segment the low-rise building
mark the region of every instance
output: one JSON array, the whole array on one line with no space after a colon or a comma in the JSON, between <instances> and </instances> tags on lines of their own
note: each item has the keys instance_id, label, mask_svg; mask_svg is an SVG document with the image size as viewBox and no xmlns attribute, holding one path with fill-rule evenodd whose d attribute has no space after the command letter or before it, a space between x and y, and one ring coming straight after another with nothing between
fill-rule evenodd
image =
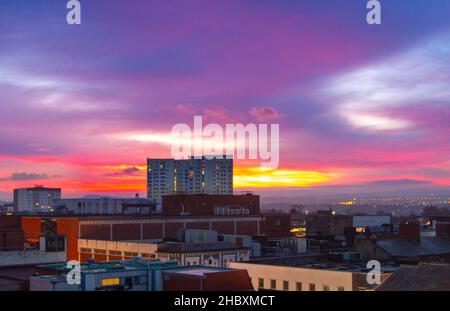
<instances>
[{"instance_id":1,"label":"low-rise building","mask_svg":"<svg viewBox=\"0 0 450 311\"><path fill-rule=\"evenodd\" d=\"M20 217L12 216L0 216L0 251L8 251L19 250L23 249L24 245L24 233L21 227L21 221Z\"/></svg>"},{"instance_id":2,"label":"low-rise building","mask_svg":"<svg viewBox=\"0 0 450 311\"><path fill-rule=\"evenodd\" d=\"M167 262L163 263L157 260L152 261L140 259L123 261L114 261L98 263L93 262L81 264L79 284L70 284L67 280L67 276L71 268L67 268L66 264L52 265L45 265L41 267L40 276L34 276L30 278L30 291L159 291L163 290L163 285L162 270L178 267L177 262Z\"/></svg>"},{"instance_id":3,"label":"low-rise building","mask_svg":"<svg viewBox=\"0 0 450 311\"><path fill-rule=\"evenodd\" d=\"M388 228L391 223L391 219L389 215L365 215L361 216L355 215L340 215L331 210L329 211L319 211L315 214L306 215L306 232L308 236L312 236L316 235L323 236L328 236L345 235L347 229L352 228L355 232L376 231L381 231L385 228Z\"/></svg>"},{"instance_id":4,"label":"low-rise building","mask_svg":"<svg viewBox=\"0 0 450 311\"><path fill-rule=\"evenodd\" d=\"M177 269L172 269L163 271L163 286L165 291L253 291L253 287L247 271L240 269L210 268L212 267L181 267Z\"/></svg>"},{"instance_id":5,"label":"low-rise building","mask_svg":"<svg viewBox=\"0 0 450 311\"><path fill-rule=\"evenodd\" d=\"M162 198L162 214L170 216L181 215L206 216L226 216L249 215L256 215L260 213L260 197L251 193L246 193L241 195L225 194L185 194L163 195Z\"/></svg>"},{"instance_id":6,"label":"low-rise building","mask_svg":"<svg viewBox=\"0 0 450 311\"><path fill-rule=\"evenodd\" d=\"M0 251L0 267L17 266L24 266L41 264L62 262L66 261L66 245L64 236L40 236L39 248L35 249L24 249L23 246L20 250L6 251Z\"/></svg>"},{"instance_id":7,"label":"low-rise building","mask_svg":"<svg viewBox=\"0 0 450 311\"><path fill-rule=\"evenodd\" d=\"M441 264L421 263L416 266L403 266L392 274L389 278L378 287L377 287L376 291L450 291L450 264Z\"/></svg>"},{"instance_id":8,"label":"low-rise building","mask_svg":"<svg viewBox=\"0 0 450 311\"><path fill-rule=\"evenodd\" d=\"M371 259L395 261L401 263L407 263L430 262L443 262L450 263L450 238L431 237L431 238L424 237L419 240L407 239L395 239L383 240L367 239L359 240L355 246L355 250L362 254L363 258Z\"/></svg>"},{"instance_id":9,"label":"low-rise building","mask_svg":"<svg viewBox=\"0 0 450 311\"><path fill-rule=\"evenodd\" d=\"M79 215L114 215L118 214L133 215L139 214L144 215L151 215L156 213L156 204L154 201L140 198L137 194L136 197L128 199L124 198L97 197L95 198L69 198L57 200L55 203L56 210L61 213L65 213Z\"/></svg>"},{"instance_id":10,"label":"low-rise building","mask_svg":"<svg viewBox=\"0 0 450 311\"><path fill-rule=\"evenodd\" d=\"M122 260L131 259L135 257L152 258L160 258L163 262L176 260L180 266L194 266L199 265L217 267L227 267L230 262L250 260L250 249L246 247L241 246L228 242L214 242L194 243L172 242L164 242L160 240L117 241L108 241L79 239L78 244L79 261L86 262L90 259L94 259L97 261Z\"/></svg>"},{"instance_id":11,"label":"low-rise building","mask_svg":"<svg viewBox=\"0 0 450 311\"><path fill-rule=\"evenodd\" d=\"M367 274L369 270L366 267L366 262L338 262L330 261L322 256L301 256L263 259L254 260L247 262L235 262L230 264L230 267L236 269L246 269L250 275L254 289L263 290L296 291L352 291L373 290L376 286L367 283ZM395 266L385 265L381 265L381 280L384 281L388 275L397 269Z\"/></svg>"},{"instance_id":12,"label":"low-rise building","mask_svg":"<svg viewBox=\"0 0 450 311\"><path fill-rule=\"evenodd\" d=\"M99 263L93 262L81 264L79 284L68 284L67 276L70 269L65 265L49 265L41 266L40 276L30 277L30 291L164 291L198 291L217 290L232 291L253 290L247 271L242 270L193 266L189 267L179 267L177 262L172 261L164 262L157 260L145 260L138 257L132 260L103 262Z\"/></svg>"},{"instance_id":13,"label":"low-rise building","mask_svg":"<svg viewBox=\"0 0 450 311\"><path fill-rule=\"evenodd\" d=\"M38 243L39 236L50 228L51 233L65 235L67 239L67 255L69 260L78 260L78 239L87 239L116 241L162 239L175 239L179 230L184 228L188 229L215 230L219 234L248 235L253 236L262 234L262 215L234 216L216 216L212 217L200 216L141 216L137 217L125 216L90 216L60 216L44 217L32 216L22 217L22 225L27 243L34 244Z\"/></svg>"}]
</instances>

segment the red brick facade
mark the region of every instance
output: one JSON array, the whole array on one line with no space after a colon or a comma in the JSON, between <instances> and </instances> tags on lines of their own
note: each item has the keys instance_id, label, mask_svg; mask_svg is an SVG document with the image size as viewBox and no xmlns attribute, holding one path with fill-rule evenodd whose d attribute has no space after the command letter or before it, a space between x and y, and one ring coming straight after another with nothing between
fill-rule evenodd
<instances>
[{"instance_id":1,"label":"red brick facade","mask_svg":"<svg viewBox=\"0 0 450 311\"><path fill-rule=\"evenodd\" d=\"M170 195L162 197L163 215L172 216L183 215L183 211L186 215L197 216L225 216L248 215L256 215L260 213L260 201L259 196L250 194L238 195L218 195L197 194L193 195Z\"/></svg>"},{"instance_id":2,"label":"red brick facade","mask_svg":"<svg viewBox=\"0 0 450 311\"><path fill-rule=\"evenodd\" d=\"M202 228L216 230L221 234L237 234L252 235L263 234L262 230L263 226L261 216L256 215L254 216L218 217L140 217L136 218L126 217L49 217L23 217L22 222L22 227L29 242L37 245L39 237L42 233L42 223L52 221L56 222L55 233L66 235L67 241L68 260L78 260L78 238L102 240L135 240L150 239L175 238L178 230L182 228Z\"/></svg>"}]
</instances>

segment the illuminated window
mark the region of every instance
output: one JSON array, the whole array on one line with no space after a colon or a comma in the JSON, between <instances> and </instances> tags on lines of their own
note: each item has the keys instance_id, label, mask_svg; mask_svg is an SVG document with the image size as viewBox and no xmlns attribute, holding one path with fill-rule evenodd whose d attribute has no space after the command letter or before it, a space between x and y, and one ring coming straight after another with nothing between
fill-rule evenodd
<instances>
[{"instance_id":1,"label":"illuminated window","mask_svg":"<svg viewBox=\"0 0 450 311\"><path fill-rule=\"evenodd\" d=\"M302 283L301 282L297 282L296 285L296 290L298 291L302 291Z\"/></svg>"},{"instance_id":2,"label":"illuminated window","mask_svg":"<svg viewBox=\"0 0 450 311\"><path fill-rule=\"evenodd\" d=\"M283 290L284 290L288 291L289 289L289 282L287 281L283 281Z\"/></svg>"},{"instance_id":3,"label":"illuminated window","mask_svg":"<svg viewBox=\"0 0 450 311\"><path fill-rule=\"evenodd\" d=\"M309 290L311 291L315 291L316 289L316 285L312 283L310 283L309 286Z\"/></svg>"},{"instance_id":4,"label":"illuminated window","mask_svg":"<svg viewBox=\"0 0 450 311\"><path fill-rule=\"evenodd\" d=\"M271 288L272 289L276 289L276 280L270 280Z\"/></svg>"},{"instance_id":5,"label":"illuminated window","mask_svg":"<svg viewBox=\"0 0 450 311\"><path fill-rule=\"evenodd\" d=\"M108 279L102 279L102 286L110 286L119 285L120 283L120 278L110 278Z\"/></svg>"},{"instance_id":6,"label":"illuminated window","mask_svg":"<svg viewBox=\"0 0 450 311\"><path fill-rule=\"evenodd\" d=\"M330 286L328 285L323 285L323 291L330 291Z\"/></svg>"}]
</instances>

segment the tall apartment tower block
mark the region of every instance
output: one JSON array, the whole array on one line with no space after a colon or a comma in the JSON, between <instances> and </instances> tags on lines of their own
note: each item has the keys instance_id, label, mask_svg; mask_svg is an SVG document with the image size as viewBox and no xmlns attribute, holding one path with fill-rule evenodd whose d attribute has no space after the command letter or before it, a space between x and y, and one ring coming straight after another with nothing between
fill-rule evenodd
<instances>
[{"instance_id":1,"label":"tall apartment tower block","mask_svg":"<svg viewBox=\"0 0 450 311\"><path fill-rule=\"evenodd\" d=\"M46 188L42 186L34 186L36 187L28 188L14 189L14 212L29 212L33 213L40 212L47 212L51 211L55 202L56 201L61 199L61 188Z\"/></svg>"},{"instance_id":2,"label":"tall apartment tower block","mask_svg":"<svg viewBox=\"0 0 450 311\"><path fill-rule=\"evenodd\" d=\"M200 158L193 157L185 160L165 159L147 159L147 184L148 198L160 202L163 195L182 194L233 194L233 160L225 157L219 158L208 159L204 157Z\"/></svg>"}]
</instances>

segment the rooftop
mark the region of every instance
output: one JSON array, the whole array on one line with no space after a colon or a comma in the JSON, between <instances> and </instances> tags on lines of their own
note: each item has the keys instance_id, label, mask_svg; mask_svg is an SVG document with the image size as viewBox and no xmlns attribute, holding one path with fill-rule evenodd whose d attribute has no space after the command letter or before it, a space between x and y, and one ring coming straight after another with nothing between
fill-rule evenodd
<instances>
[{"instance_id":1,"label":"rooftop","mask_svg":"<svg viewBox=\"0 0 450 311\"><path fill-rule=\"evenodd\" d=\"M233 271L232 269L222 268L211 267L197 266L191 266L189 267L183 267L172 269L170 269L170 273L178 274L191 275L198 276L202 276L209 273L216 273L220 272Z\"/></svg>"},{"instance_id":2,"label":"rooftop","mask_svg":"<svg viewBox=\"0 0 450 311\"><path fill-rule=\"evenodd\" d=\"M245 262L246 263L266 265L276 266L291 267L310 269L319 269L345 272L366 273L370 271L366 266L367 262L359 260L346 261L340 262L331 261L322 255L305 255L301 256L275 257L253 260ZM398 269L398 265L382 263L381 266L382 273L390 273Z\"/></svg>"},{"instance_id":3,"label":"rooftop","mask_svg":"<svg viewBox=\"0 0 450 311\"><path fill-rule=\"evenodd\" d=\"M376 241L377 245L390 254L395 257L416 257L432 255L446 254L450 253L450 238L430 237L422 237L419 242L414 240L402 239L382 240Z\"/></svg>"},{"instance_id":4,"label":"rooftop","mask_svg":"<svg viewBox=\"0 0 450 311\"><path fill-rule=\"evenodd\" d=\"M389 276L390 277L375 290L379 291L450 291L450 265L446 264L439 264L421 263L417 266L404 266Z\"/></svg>"},{"instance_id":5,"label":"rooftop","mask_svg":"<svg viewBox=\"0 0 450 311\"><path fill-rule=\"evenodd\" d=\"M230 242L221 242L199 243L188 243L175 242L171 243L165 243L160 245L158 252L167 253L177 253L200 252L207 251L224 250L247 249L246 247L242 247Z\"/></svg>"},{"instance_id":6,"label":"rooftop","mask_svg":"<svg viewBox=\"0 0 450 311\"><path fill-rule=\"evenodd\" d=\"M177 263L173 261L165 262L164 263L158 260L145 260L140 258L138 259L119 261L114 261L94 263L85 263L81 264L81 272L87 273L91 273L108 272L122 270L131 270L154 269L158 269L167 268L178 267ZM56 264L52 265L43 265L38 267L43 268L50 270L54 270L62 272L70 270L66 266L65 264Z\"/></svg>"}]
</instances>

